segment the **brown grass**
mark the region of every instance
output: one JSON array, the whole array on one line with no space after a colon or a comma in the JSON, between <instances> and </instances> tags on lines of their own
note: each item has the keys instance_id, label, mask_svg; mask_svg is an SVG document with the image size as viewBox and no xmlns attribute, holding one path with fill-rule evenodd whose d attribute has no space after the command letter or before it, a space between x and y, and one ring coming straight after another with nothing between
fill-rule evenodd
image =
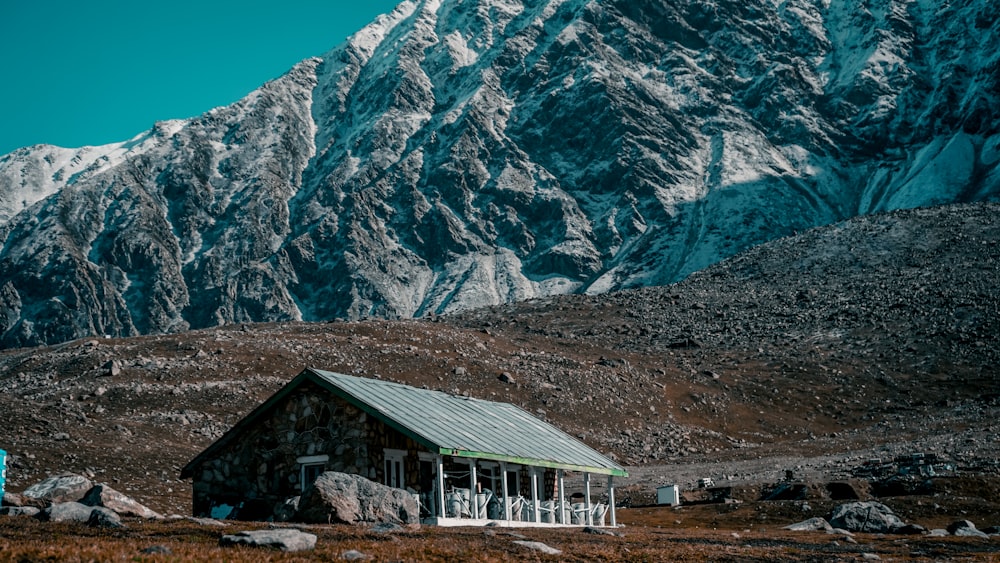
<instances>
[{"instance_id":1,"label":"brown grass","mask_svg":"<svg viewBox=\"0 0 1000 563\"><path fill-rule=\"evenodd\" d=\"M758 527L737 531L696 524L698 512L691 513L690 527L671 526L676 512L668 509L650 509L643 512L622 510L623 521L640 520L649 524L622 528L619 536L590 535L579 530L510 530L475 528L446 528L427 527L383 535L364 528L341 526L311 526L306 529L319 537L315 551L288 554L276 550L242 547L225 549L218 546L219 537L242 530L265 528L268 524L234 523L224 528L202 526L188 521L158 522L129 521L127 529L101 530L75 524L47 524L28 518L0 517L0 561L338 561L350 549L369 555L376 561L410 561L433 562L475 561L489 562L528 561L857 561L867 552L888 560L922 561L953 560L1000 561L1000 542L994 540L865 535L856 536L857 543L850 543L842 537L818 533L791 533L776 527ZM513 543L517 539L539 541L563 551L562 556L543 555ZM170 555L145 554L141 551L153 546L169 548Z\"/></svg>"}]
</instances>

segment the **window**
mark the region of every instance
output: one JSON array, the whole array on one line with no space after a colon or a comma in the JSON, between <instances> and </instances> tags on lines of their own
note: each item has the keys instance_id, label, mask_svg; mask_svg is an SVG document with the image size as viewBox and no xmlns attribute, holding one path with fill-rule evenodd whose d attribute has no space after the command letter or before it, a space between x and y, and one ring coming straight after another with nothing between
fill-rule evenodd
<instances>
[{"instance_id":1,"label":"window","mask_svg":"<svg viewBox=\"0 0 1000 563\"><path fill-rule=\"evenodd\" d=\"M487 461L481 461L480 466L479 478L484 487L499 495L502 493L502 479L506 478L508 494L512 496L519 494L520 488L520 465L510 464L506 465L506 473L501 471L499 463Z\"/></svg>"},{"instance_id":2,"label":"window","mask_svg":"<svg viewBox=\"0 0 1000 563\"><path fill-rule=\"evenodd\" d=\"M318 456L305 456L297 458L297 463L300 464L300 491L303 491L317 479L326 469L326 464L329 458L326 454Z\"/></svg>"},{"instance_id":3,"label":"window","mask_svg":"<svg viewBox=\"0 0 1000 563\"><path fill-rule=\"evenodd\" d=\"M478 476L483 488L488 489L499 496L501 492L499 486L499 466L497 463L488 461L481 461L480 464L479 476Z\"/></svg>"},{"instance_id":4,"label":"window","mask_svg":"<svg viewBox=\"0 0 1000 563\"><path fill-rule=\"evenodd\" d=\"M398 450L384 449L384 484L391 487L398 488L405 488L404 459L407 453L403 450Z\"/></svg>"}]
</instances>

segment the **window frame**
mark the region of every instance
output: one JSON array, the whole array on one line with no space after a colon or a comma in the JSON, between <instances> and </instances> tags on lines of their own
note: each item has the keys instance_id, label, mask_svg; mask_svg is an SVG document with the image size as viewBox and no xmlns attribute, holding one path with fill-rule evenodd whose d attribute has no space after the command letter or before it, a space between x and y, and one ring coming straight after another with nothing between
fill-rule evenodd
<instances>
[{"instance_id":1,"label":"window frame","mask_svg":"<svg viewBox=\"0 0 1000 563\"><path fill-rule=\"evenodd\" d=\"M386 448L383 451L383 484L394 488L405 489L406 485L406 457L408 452L405 450ZM391 478L398 478L398 484L393 484ZM398 469L398 473L396 473L395 469ZM394 466L389 464L397 464Z\"/></svg>"},{"instance_id":2,"label":"window frame","mask_svg":"<svg viewBox=\"0 0 1000 563\"><path fill-rule=\"evenodd\" d=\"M307 482L306 476L310 468L322 467L322 470L317 473L316 477L323 473L329 460L329 455L316 455L312 456L300 456L296 460L300 467L299 472L299 488L300 492L304 492L307 486L312 484L315 480L315 478Z\"/></svg>"}]
</instances>

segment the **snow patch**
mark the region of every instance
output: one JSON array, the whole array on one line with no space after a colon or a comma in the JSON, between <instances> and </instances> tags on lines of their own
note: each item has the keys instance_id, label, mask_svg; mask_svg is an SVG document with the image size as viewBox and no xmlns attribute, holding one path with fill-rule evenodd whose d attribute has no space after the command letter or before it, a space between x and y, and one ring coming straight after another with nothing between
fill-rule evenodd
<instances>
[{"instance_id":1,"label":"snow patch","mask_svg":"<svg viewBox=\"0 0 1000 563\"><path fill-rule=\"evenodd\" d=\"M449 54L453 61L452 72L455 72L459 69L475 65L478 60L478 53L469 47L467 41L457 29L445 36L444 42L448 49Z\"/></svg>"},{"instance_id":2,"label":"snow patch","mask_svg":"<svg viewBox=\"0 0 1000 563\"><path fill-rule=\"evenodd\" d=\"M949 139L940 138L916 154L908 175L889 200L884 210L888 211L902 209L944 204L950 201L957 201L962 193L969 185L975 169L975 148L970 137L964 133L960 133Z\"/></svg>"}]
</instances>

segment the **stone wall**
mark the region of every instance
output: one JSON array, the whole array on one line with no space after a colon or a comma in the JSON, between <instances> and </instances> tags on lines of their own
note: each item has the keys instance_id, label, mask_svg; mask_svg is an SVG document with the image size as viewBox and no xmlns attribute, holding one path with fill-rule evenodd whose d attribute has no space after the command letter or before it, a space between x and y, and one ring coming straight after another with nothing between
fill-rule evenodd
<instances>
[{"instance_id":1,"label":"stone wall","mask_svg":"<svg viewBox=\"0 0 1000 563\"><path fill-rule=\"evenodd\" d=\"M277 404L242 435L204 461L194 473L194 514L201 516L212 516L213 508L225 505L234 509L232 513L222 514L226 509L216 510L214 516L256 520L268 518L276 503L301 493L301 467L296 459L305 456L330 456L323 470L355 474L380 482L383 478L383 447L408 450L406 473L407 485L413 487L419 478L415 443L354 406L311 383L305 383Z\"/></svg>"}]
</instances>

